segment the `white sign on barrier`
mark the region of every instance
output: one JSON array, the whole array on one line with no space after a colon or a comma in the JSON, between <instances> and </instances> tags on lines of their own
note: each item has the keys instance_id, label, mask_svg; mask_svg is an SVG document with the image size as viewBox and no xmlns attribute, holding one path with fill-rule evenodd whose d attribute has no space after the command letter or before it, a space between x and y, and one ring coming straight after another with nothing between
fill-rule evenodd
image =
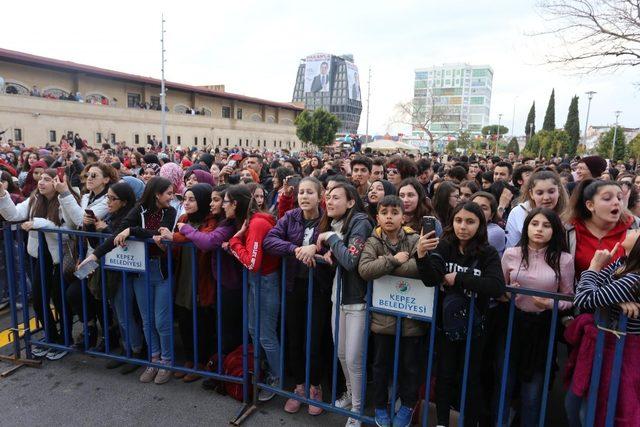
<instances>
[{"instance_id":1,"label":"white sign on barrier","mask_svg":"<svg viewBox=\"0 0 640 427\"><path fill-rule=\"evenodd\" d=\"M118 246L106 254L104 260L104 265L106 269L117 270L132 272L146 272L145 251L145 243L140 241L127 241L125 247Z\"/></svg>"},{"instance_id":2,"label":"white sign on barrier","mask_svg":"<svg viewBox=\"0 0 640 427\"><path fill-rule=\"evenodd\" d=\"M426 287L421 280L409 278L387 275L373 281L373 288L372 303L373 307L397 312L409 315L428 317L433 317L433 307L435 287Z\"/></svg>"}]
</instances>

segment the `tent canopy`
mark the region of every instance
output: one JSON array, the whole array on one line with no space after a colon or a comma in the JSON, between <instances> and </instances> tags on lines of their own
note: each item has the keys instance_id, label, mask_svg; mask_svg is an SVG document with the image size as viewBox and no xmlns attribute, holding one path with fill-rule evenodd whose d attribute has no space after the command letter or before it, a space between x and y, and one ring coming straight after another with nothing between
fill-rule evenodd
<instances>
[{"instance_id":1,"label":"tent canopy","mask_svg":"<svg viewBox=\"0 0 640 427\"><path fill-rule=\"evenodd\" d=\"M369 148L374 151L393 152L401 151L405 151L418 152L419 150L418 148L412 145L402 142L385 139L380 139L374 141L370 143L364 144L362 148Z\"/></svg>"}]
</instances>

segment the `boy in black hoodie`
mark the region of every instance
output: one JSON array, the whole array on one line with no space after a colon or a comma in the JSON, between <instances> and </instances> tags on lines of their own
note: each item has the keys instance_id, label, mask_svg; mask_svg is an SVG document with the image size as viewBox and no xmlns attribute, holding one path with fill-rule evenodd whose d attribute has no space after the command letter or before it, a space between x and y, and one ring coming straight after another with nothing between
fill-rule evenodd
<instances>
[{"instance_id":1,"label":"boy in black hoodie","mask_svg":"<svg viewBox=\"0 0 640 427\"><path fill-rule=\"evenodd\" d=\"M460 416L465 426L475 426L478 421L480 405L480 376L482 365L481 357L484 340L484 317L491 297L497 298L503 294L505 287L500 258L496 250L488 244L485 218L480 207L471 201L457 206L452 213L452 223L446 228L436 250L427 252L434 240L427 235L420 238L417 248L417 262L419 274L426 286L440 286L438 310L436 322L439 328L436 392L437 425L449 426L449 406L456 404L465 360L467 329L470 303L474 303L474 319L468 369L465 407Z\"/></svg>"}]
</instances>

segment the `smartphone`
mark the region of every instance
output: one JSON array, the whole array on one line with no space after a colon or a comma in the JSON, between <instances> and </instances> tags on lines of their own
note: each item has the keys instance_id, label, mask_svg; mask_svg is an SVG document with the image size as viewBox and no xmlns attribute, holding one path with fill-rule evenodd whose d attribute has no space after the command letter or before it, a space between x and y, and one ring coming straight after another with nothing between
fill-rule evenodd
<instances>
[{"instance_id":1,"label":"smartphone","mask_svg":"<svg viewBox=\"0 0 640 427\"><path fill-rule=\"evenodd\" d=\"M78 269L73 273L75 277L76 277L80 280L84 280L99 267L98 263L94 261L89 261Z\"/></svg>"},{"instance_id":2,"label":"smartphone","mask_svg":"<svg viewBox=\"0 0 640 427\"><path fill-rule=\"evenodd\" d=\"M89 216L93 218L95 218L96 217L94 212L90 209L85 209L85 213Z\"/></svg>"},{"instance_id":3,"label":"smartphone","mask_svg":"<svg viewBox=\"0 0 640 427\"><path fill-rule=\"evenodd\" d=\"M229 167L234 168L235 168L237 163L236 160L230 160L227 164Z\"/></svg>"},{"instance_id":4,"label":"smartphone","mask_svg":"<svg viewBox=\"0 0 640 427\"><path fill-rule=\"evenodd\" d=\"M65 172L65 168L63 167L58 167L57 170L57 175L60 181L63 181L64 179Z\"/></svg>"},{"instance_id":5,"label":"smartphone","mask_svg":"<svg viewBox=\"0 0 640 427\"><path fill-rule=\"evenodd\" d=\"M423 216L422 219L422 234L425 235L431 232L436 230L436 218L432 216Z\"/></svg>"}]
</instances>

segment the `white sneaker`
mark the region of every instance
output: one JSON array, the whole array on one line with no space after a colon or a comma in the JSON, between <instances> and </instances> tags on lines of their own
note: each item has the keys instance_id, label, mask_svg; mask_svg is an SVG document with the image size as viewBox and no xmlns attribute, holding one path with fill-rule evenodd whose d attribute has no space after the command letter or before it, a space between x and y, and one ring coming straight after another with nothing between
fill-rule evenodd
<instances>
[{"instance_id":1,"label":"white sneaker","mask_svg":"<svg viewBox=\"0 0 640 427\"><path fill-rule=\"evenodd\" d=\"M346 409L351 408L352 404L352 394L349 390L343 393L343 394L337 401L336 399L335 405L337 408Z\"/></svg>"},{"instance_id":2,"label":"white sneaker","mask_svg":"<svg viewBox=\"0 0 640 427\"><path fill-rule=\"evenodd\" d=\"M349 417L345 425L345 427L361 427L362 424L359 420Z\"/></svg>"}]
</instances>

